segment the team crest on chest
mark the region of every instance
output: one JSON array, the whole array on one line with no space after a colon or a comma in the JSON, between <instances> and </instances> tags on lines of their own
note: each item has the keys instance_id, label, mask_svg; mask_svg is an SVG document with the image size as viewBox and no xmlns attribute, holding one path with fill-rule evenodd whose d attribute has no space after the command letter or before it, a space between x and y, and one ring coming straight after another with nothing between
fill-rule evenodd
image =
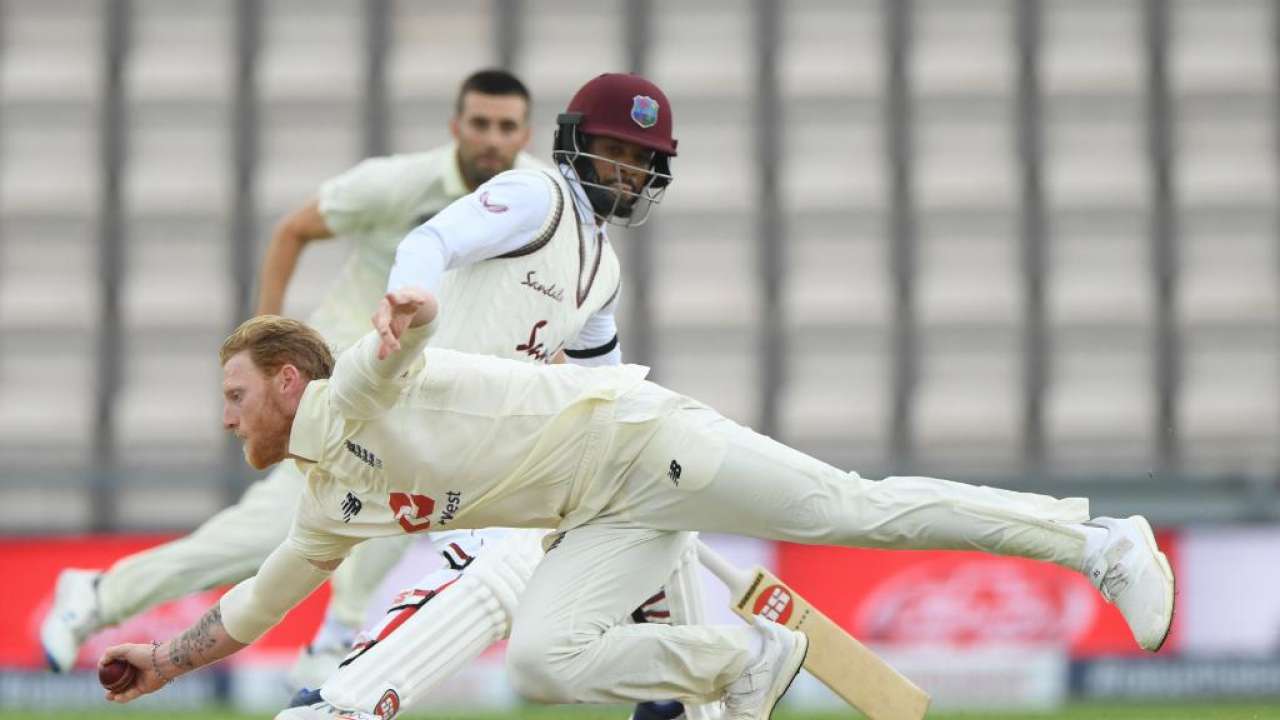
<instances>
[{"instance_id":1,"label":"team crest on chest","mask_svg":"<svg viewBox=\"0 0 1280 720\"><path fill-rule=\"evenodd\" d=\"M652 97L636 95L633 99L633 103L630 114L631 119L640 127L646 129L651 128L657 124L659 111L659 104Z\"/></svg>"}]
</instances>

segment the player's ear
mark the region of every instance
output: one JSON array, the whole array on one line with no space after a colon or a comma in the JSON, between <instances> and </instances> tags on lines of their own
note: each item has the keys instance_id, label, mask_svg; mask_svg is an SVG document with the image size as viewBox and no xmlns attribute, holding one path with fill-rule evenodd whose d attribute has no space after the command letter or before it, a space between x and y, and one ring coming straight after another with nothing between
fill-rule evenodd
<instances>
[{"instance_id":1,"label":"player's ear","mask_svg":"<svg viewBox=\"0 0 1280 720\"><path fill-rule=\"evenodd\" d=\"M288 392L292 390L296 390L299 386L305 384L303 377L297 367L291 364L283 364L276 374L275 378L278 390L282 392Z\"/></svg>"},{"instance_id":2,"label":"player's ear","mask_svg":"<svg viewBox=\"0 0 1280 720\"><path fill-rule=\"evenodd\" d=\"M451 135L455 141L460 140L460 115L454 115L449 122L449 127Z\"/></svg>"}]
</instances>

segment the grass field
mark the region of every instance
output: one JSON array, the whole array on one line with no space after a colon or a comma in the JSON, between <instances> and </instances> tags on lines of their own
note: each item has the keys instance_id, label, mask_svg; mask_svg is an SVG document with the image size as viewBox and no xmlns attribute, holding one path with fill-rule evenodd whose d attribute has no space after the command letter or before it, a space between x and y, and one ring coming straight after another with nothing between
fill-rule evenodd
<instances>
[{"instance_id":1,"label":"grass field","mask_svg":"<svg viewBox=\"0 0 1280 720\"><path fill-rule=\"evenodd\" d=\"M1280 720L1280 702L1272 704L1223 703L1219 704L1078 704L1061 711L1046 714L930 713L930 720L978 720L986 717L1001 720ZM123 708L107 708L100 712L37 713L0 710L0 720L121 720L125 718L137 718L141 720L157 720L162 717L174 720L261 720L270 716L237 714L232 712L164 713L139 712ZM604 708L552 707L525 709L502 714L461 714L447 713L405 716L404 720L559 720L624 720L628 711L624 708ZM842 714L777 713L774 720L849 720L857 716L851 712Z\"/></svg>"}]
</instances>

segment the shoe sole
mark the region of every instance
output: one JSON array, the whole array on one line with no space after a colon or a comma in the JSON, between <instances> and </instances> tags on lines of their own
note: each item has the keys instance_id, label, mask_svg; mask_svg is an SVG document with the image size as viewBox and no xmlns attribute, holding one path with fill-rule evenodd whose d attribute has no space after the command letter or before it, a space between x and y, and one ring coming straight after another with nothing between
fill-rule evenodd
<instances>
[{"instance_id":1,"label":"shoe sole","mask_svg":"<svg viewBox=\"0 0 1280 720\"><path fill-rule=\"evenodd\" d=\"M1129 518L1135 521L1140 529L1149 549L1154 555L1161 570L1169 591L1170 602L1168 610L1168 620L1165 631L1160 640L1150 652L1158 652L1163 646L1172 630L1172 624L1176 606L1176 580L1166 555L1158 548L1153 531L1148 521L1142 516L1136 515Z\"/></svg>"},{"instance_id":2,"label":"shoe sole","mask_svg":"<svg viewBox=\"0 0 1280 720\"><path fill-rule=\"evenodd\" d=\"M793 631L799 636L797 640L802 640L802 646L799 650L799 658L794 671L781 691L776 694L769 706L768 710L764 715L762 720L770 720L778 703L787 692L802 669L806 658L810 643L806 634L799 631Z\"/></svg>"}]
</instances>

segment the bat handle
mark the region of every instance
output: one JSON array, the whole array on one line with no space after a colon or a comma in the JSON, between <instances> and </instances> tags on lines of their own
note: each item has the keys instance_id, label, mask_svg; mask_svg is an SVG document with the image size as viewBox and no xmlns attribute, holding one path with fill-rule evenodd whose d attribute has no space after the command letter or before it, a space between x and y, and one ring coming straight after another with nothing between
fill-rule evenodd
<instances>
[{"instance_id":1,"label":"bat handle","mask_svg":"<svg viewBox=\"0 0 1280 720\"><path fill-rule=\"evenodd\" d=\"M720 579L735 596L744 593L751 581L752 575L734 565L728 560L700 540L699 539L697 547L699 559L705 567Z\"/></svg>"}]
</instances>

